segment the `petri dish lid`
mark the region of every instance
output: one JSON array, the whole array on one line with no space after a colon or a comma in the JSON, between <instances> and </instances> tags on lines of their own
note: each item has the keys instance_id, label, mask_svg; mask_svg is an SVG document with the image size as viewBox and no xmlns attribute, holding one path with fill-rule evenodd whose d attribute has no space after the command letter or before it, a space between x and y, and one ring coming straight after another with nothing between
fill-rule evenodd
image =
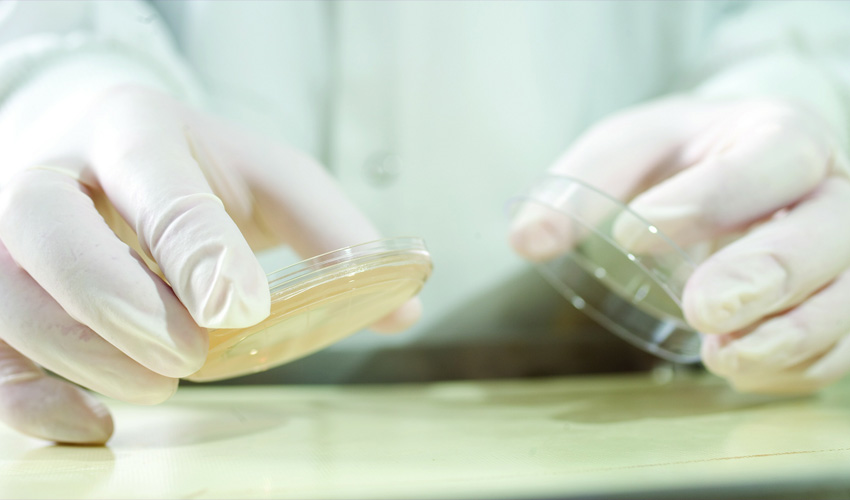
<instances>
[{"instance_id":1,"label":"petri dish lid","mask_svg":"<svg viewBox=\"0 0 850 500\"><path fill-rule=\"evenodd\" d=\"M636 346L667 360L680 363L691 363L699 360L701 335L687 324L683 317L681 296L686 283L696 266L689 254L661 232L652 224L613 197L577 179L565 176L547 175L523 194L509 201L507 210L516 224L522 218L524 226L543 233L550 249L535 265L545 279L573 305L610 331Z\"/></svg>"},{"instance_id":2,"label":"petri dish lid","mask_svg":"<svg viewBox=\"0 0 850 500\"><path fill-rule=\"evenodd\" d=\"M271 297L271 315L259 324L247 328L213 330L209 332L210 346L206 364L187 379L198 382L213 381L262 371L310 354L366 327L387 315L418 293L432 272L431 258L423 240L411 237L403 237L375 241L348 247L317 256L268 274Z\"/></svg>"}]
</instances>

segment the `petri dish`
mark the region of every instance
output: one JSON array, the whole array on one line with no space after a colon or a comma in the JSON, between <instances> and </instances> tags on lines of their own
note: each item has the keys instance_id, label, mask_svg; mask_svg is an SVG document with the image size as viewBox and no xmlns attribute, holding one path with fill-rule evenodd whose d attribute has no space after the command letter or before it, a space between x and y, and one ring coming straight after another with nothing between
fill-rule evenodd
<instances>
[{"instance_id":1,"label":"petri dish","mask_svg":"<svg viewBox=\"0 0 850 500\"><path fill-rule=\"evenodd\" d=\"M267 319L251 327L239 329L218 329L209 332L210 345L207 359L202 368L187 379L197 382L214 381L262 371L307 355L355 333L385 316L419 293L432 271L432 263L423 239L403 237L375 241L348 247L320 255L268 274L271 297L271 314Z\"/></svg>"},{"instance_id":2,"label":"petri dish","mask_svg":"<svg viewBox=\"0 0 850 500\"><path fill-rule=\"evenodd\" d=\"M548 236L551 251L534 264L542 276L564 296L570 303L607 329L640 348L672 362L691 363L699 360L701 335L686 323L683 316L681 299L684 286L697 265L687 252L663 234L652 224L613 197L577 179L565 176L547 175L525 192L508 202L509 213L515 224L520 218Z\"/></svg>"}]
</instances>

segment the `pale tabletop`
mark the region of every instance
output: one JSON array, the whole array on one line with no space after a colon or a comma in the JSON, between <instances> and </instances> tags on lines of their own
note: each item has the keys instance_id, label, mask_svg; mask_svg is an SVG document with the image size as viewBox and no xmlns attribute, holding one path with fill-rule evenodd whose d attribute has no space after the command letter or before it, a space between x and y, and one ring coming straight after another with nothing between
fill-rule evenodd
<instances>
[{"instance_id":1,"label":"pale tabletop","mask_svg":"<svg viewBox=\"0 0 850 500\"><path fill-rule=\"evenodd\" d=\"M722 381L709 376L685 376L666 381L645 374L632 376L568 378L499 382L458 382L421 385L371 386L336 386L194 387L181 389L171 401L157 407L139 407L110 401L118 427L107 447L59 447L0 429L0 498L507 498L635 497L706 494L739 497L760 492L771 498L781 494L834 497L850 491L850 380L811 398L781 399L740 395L728 390Z\"/></svg>"}]
</instances>

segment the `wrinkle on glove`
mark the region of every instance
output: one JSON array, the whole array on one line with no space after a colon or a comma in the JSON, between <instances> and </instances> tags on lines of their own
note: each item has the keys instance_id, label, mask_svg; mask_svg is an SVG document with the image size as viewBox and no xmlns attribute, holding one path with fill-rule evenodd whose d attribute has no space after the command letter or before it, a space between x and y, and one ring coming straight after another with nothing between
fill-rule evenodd
<instances>
[{"instance_id":1,"label":"wrinkle on glove","mask_svg":"<svg viewBox=\"0 0 850 500\"><path fill-rule=\"evenodd\" d=\"M199 328L169 287L117 238L94 208L94 204L75 180L51 170L36 169L22 172L0 192L0 236L10 255L73 319L87 326L130 357L154 371L168 377L183 377L195 372L204 362L207 346L206 333ZM38 314L24 309L20 314Z\"/></svg>"},{"instance_id":2,"label":"wrinkle on glove","mask_svg":"<svg viewBox=\"0 0 850 500\"><path fill-rule=\"evenodd\" d=\"M0 243L0 338L29 360L49 369L71 381L116 399L141 404L156 404L168 399L177 389L177 380L154 372L135 361L88 327L74 320L49 294L12 260L4 246Z\"/></svg>"},{"instance_id":3,"label":"wrinkle on glove","mask_svg":"<svg viewBox=\"0 0 850 500\"><path fill-rule=\"evenodd\" d=\"M265 274L237 225L225 210L222 202L211 189L186 134L186 123L192 120L179 105L140 107L139 101L151 100L157 102L165 99L153 93L130 89L119 89L110 93L100 104L102 110L95 125L91 156L95 174L106 195L119 213L135 231L144 251L153 258L181 301L198 324L208 328L233 328L250 326L267 317L270 311L270 297Z\"/></svg>"}]
</instances>

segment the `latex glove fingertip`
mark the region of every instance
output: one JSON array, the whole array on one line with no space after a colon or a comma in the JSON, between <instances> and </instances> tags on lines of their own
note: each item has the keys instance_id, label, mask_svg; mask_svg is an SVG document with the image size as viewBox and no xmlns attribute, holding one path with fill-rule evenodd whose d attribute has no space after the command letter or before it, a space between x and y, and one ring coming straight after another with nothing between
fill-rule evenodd
<instances>
[{"instance_id":1,"label":"latex glove fingertip","mask_svg":"<svg viewBox=\"0 0 850 500\"><path fill-rule=\"evenodd\" d=\"M403 304L397 309L379 320L370 326L370 329L378 333L388 334L397 333L407 329L417 322L421 316L422 312L422 305L421 301L418 297L414 297Z\"/></svg>"},{"instance_id":2,"label":"latex glove fingertip","mask_svg":"<svg viewBox=\"0 0 850 500\"><path fill-rule=\"evenodd\" d=\"M574 239L571 234L570 222L564 216L555 214L548 210L536 207L525 207L513 222L509 237L510 244L516 253L526 259L533 261L544 261L555 257L570 250L575 243Z\"/></svg>"},{"instance_id":3,"label":"latex glove fingertip","mask_svg":"<svg viewBox=\"0 0 850 500\"><path fill-rule=\"evenodd\" d=\"M0 388L0 400L3 405L0 409L4 421L18 431L31 436L59 443L94 445L102 445L110 438L114 430L114 424L111 416L105 405L91 394L67 382L44 376L22 382L5 383Z\"/></svg>"}]
</instances>

